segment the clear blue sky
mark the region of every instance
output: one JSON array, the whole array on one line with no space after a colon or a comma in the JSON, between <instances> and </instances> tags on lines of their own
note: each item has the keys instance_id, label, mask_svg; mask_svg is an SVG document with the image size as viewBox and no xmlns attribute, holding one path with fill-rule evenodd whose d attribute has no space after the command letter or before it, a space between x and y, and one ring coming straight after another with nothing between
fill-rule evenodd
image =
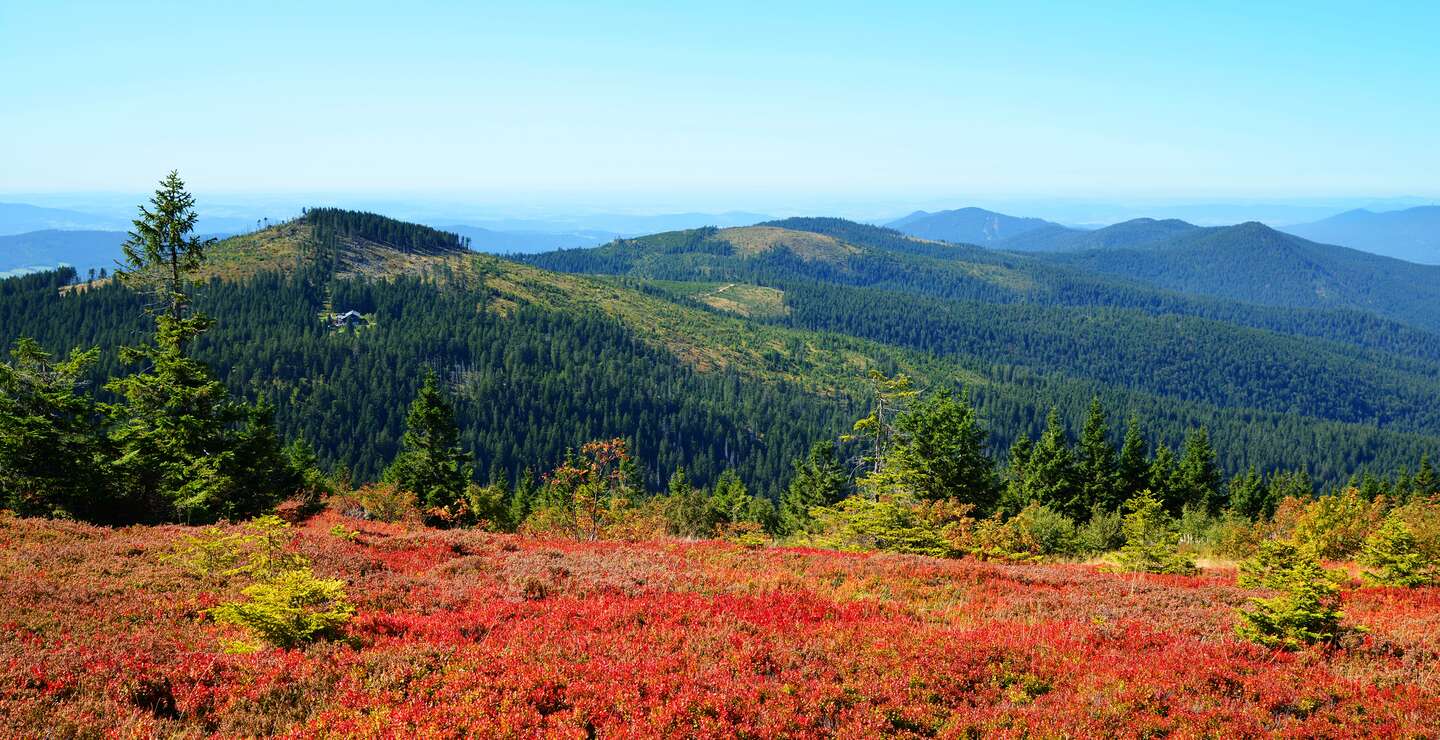
<instances>
[{"instance_id":1,"label":"clear blue sky","mask_svg":"<svg viewBox=\"0 0 1440 740\"><path fill-rule=\"evenodd\" d=\"M174 166L198 189L214 192L446 193L469 197L687 197L752 207L771 197L895 198L973 193L1064 197L1402 195L1436 196L1440 185L1440 3L1276 2L997 3L575 2L187 2L4 0L0 4L0 193L82 190L142 191Z\"/></svg>"}]
</instances>

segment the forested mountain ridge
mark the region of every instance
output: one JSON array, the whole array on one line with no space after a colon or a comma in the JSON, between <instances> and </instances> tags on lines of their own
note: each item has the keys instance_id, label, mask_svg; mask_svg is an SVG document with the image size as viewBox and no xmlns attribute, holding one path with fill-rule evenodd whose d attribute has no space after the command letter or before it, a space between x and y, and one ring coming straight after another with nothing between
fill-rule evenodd
<instances>
[{"instance_id":1,"label":"forested mountain ridge","mask_svg":"<svg viewBox=\"0 0 1440 740\"><path fill-rule=\"evenodd\" d=\"M1395 211L1376 212L1364 209L1352 210L1315 222L1287 226L1280 230L1317 242L1341 245L1377 254L1424 264L1440 264L1440 206L1430 205Z\"/></svg>"},{"instance_id":2,"label":"forested mountain ridge","mask_svg":"<svg viewBox=\"0 0 1440 740\"><path fill-rule=\"evenodd\" d=\"M456 394L464 444L477 455L481 477L552 463L570 446L605 436L629 437L650 486L681 465L702 482L733 466L759 492L775 495L810 441L839 435L868 395L867 369L909 373L923 388L964 387L986 420L996 454L1022 433L1036 435L1051 404L1075 430L1091 397L1141 416L1152 441L1177 446L1189 429L1207 425L1226 469L1306 467L1322 481L1368 465L1397 470L1440 445L1426 420L1389 418L1382 426L1367 412L1321 419L1300 403L1285 407L1254 398L1179 393L1125 380L1099 364L1089 373L1066 368L1065 353L1103 334L1123 336L1133 317L1102 321L1056 345L1071 328L1092 323L1077 311L1043 335L1034 326L1066 318L1066 311L1008 303L1019 314L1001 319L990 303L947 300L919 291L826 287L806 271L860 281L874 265L901 265L922 277L961 275L978 291L1019 292L1051 267L976 248L926 241L835 219L793 219L756 228L678 232L622 241L592 252L606 263L693 277L711 271L725 281L702 283L565 274L465 251L441 237L442 248L424 253L379 241L398 226L363 219L320 233L308 217L216 244L199 304L219 321L198 348L234 389L271 400L284 433L312 440L327 461L344 463L362 477L374 476L396 450L405 407L424 368L437 369ZM141 319L142 298L114 284L62 295L42 275L0 284L0 340L31 333L53 350L96 343L106 350L100 373L116 370L112 348L129 340ZM1377 408L1402 408L1415 371L1394 357L1362 390L1376 393ZM355 331L333 329L323 318L349 309L365 314L369 322ZM1322 393L1338 394L1372 368L1362 364ZM767 285L731 279L736 273L784 278ZM1024 349L1032 354L995 350L985 340ZM977 330L985 341L955 340ZM1135 360L1142 374L1157 359ZM1054 353L1053 362L1035 362L1036 354ZM1429 354L1418 336L1415 355Z\"/></svg>"},{"instance_id":3,"label":"forested mountain ridge","mask_svg":"<svg viewBox=\"0 0 1440 740\"><path fill-rule=\"evenodd\" d=\"M899 219L886 223L886 227L920 238L990 246L1032 231L1059 227L1059 225L1042 219L1015 217L975 207L967 207L958 209L934 212L917 211Z\"/></svg>"},{"instance_id":4,"label":"forested mountain ridge","mask_svg":"<svg viewBox=\"0 0 1440 740\"><path fill-rule=\"evenodd\" d=\"M1234 226L1192 230L1178 237L1138 248L1095 250L1076 253L1043 255L1042 259L1079 269L1141 281L1165 289L1268 305L1298 308L1341 308L1362 310L1434 331L1440 329L1440 266L1420 265L1344 247L1319 244L1252 222Z\"/></svg>"},{"instance_id":5,"label":"forested mountain ridge","mask_svg":"<svg viewBox=\"0 0 1440 740\"><path fill-rule=\"evenodd\" d=\"M783 229L797 243L809 233L831 237L850 246L832 251L828 260L803 259L786 247L786 239L773 239L773 248L762 253L742 254L729 241L730 229L700 229L621 240L593 249L571 249L516 258L547 269L592 274L625 275L649 280L724 281L776 286L818 283L874 288L941 299L986 303L1129 309L1157 317L1175 315L1209 319L1235 325L1323 339L1428 360L1440 360L1440 336L1365 312L1352 310L1275 307L1166 290L1118 276L1090 273L1037 256L1000 252L975 246L917 239L889 229L832 218L789 218L760 225Z\"/></svg>"},{"instance_id":6,"label":"forested mountain ridge","mask_svg":"<svg viewBox=\"0 0 1440 740\"><path fill-rule=\"evenodd\" d=\"M1177 219L1164 219L1138 218L1093 230L1072 229L1058 226L1026 232L993 245L996 249L1031 252L1061 252L1113 248L1136 248L1158 243L1202 228Z\"/></svg>"}]
</instances>

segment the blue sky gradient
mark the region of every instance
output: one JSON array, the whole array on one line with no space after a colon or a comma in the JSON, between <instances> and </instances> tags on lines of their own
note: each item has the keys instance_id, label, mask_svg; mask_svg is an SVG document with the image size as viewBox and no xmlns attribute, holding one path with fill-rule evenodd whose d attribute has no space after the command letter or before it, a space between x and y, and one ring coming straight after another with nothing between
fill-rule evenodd
<instances>
[{"instance_id":1,"label":"blue sky gradient","mask_svg":"<svg viewBox=\"0 0 1440 740\"><path fill-rule=\"evenodd\" d=\"M1 193L144 190L173 166L205 192L270 193L335 192L531 201L658 202L674 207L757 208L780 203L962 198L1259 198L1439 196L1440 3L1242 3L578 3L300 2L266 3L46 2L0 2Z\"/></svg>"}]
</instances>

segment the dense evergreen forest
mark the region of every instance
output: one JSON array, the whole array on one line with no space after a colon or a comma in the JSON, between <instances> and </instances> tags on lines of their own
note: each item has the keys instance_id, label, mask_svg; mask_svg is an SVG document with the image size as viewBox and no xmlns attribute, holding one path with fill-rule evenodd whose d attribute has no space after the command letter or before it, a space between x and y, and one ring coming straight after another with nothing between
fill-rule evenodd
<instances>
[{"instance_id":1,"label":"dense evergreen forest","mask_svg":"<svg viewBox=\"0 0 1440 740\"><path fill-rule=\"evenodd\" d=\"M1207 428L1222 472L1304 470L1319 483L1339 483L1357 471L1402 471L1436 448L1440 425L1434 409L1440 338L1358 312L1297 312L1194 299L1088 278L968 247L913 240L891 231L833 219L792 219L774 224L780 248L737 247L720 229L701 229L621 241L601 249L552 253L526 260L551 267L631 275L610 284L678 306L677 332L700 313L722 313L760 347L771 379L761 383L742 366L698 367L636 330L646 328L598 310L555 307L495 288L515 279L502 262L486 258L491 278L451 274L457 263L441 260L420 271L359 269L393 264L374 250L466 259L458 236L367 214L311 208L298 223L311 228L289 246L296 256L236 276L217 269L196 291L196 307L216 320L195 348L234 392L270 403L281 435L310 442L325 465L344 466L359 480L376 479L398 452L407 406L426 371L435 371L454 396L461 443L474 456L476 478L514 480L525 468L545 469L589 439L626 437L646 487L658 490L676 468L706 486L730 468L753 490L775 500L814 441L839 438L870 400L859 371L842 388L795 359L846 335L879 344L842 346L844 352L869 352L885 370L892 358L907 357L930 388L963 390L985 424L987 453L1000 460L1017 439L1044 436L1048 409L1055 407L1068 436L1076 437L1093 398L1118 415L1136 415L1149 448L1180 449L1194 428ZM103 401L102 381L123 371L116 349L144 334L146 297L111 281L65 290L78 276L64 270L0 281L0 342L31 335L53 352L97 345L102 350L90 378ZM783 289L783 312L741 320L657 278L747 280ZM351 310L366 317L356 328L336 328L328 318ZM216 246L219 261L250 243ZM1122 428L1106 431L1117 446Z\"/></svg>"},{"instance_id":2,"label":"dense evergreen forest","mask_svg":"<svg viewBox=\"0 0 1440 740\"><path fill-rule=\"evenodd\" d=\"M290 274L268 273L243 281L212 280L199 291L197 306L216 319L216 325L197 345L197 356L215 367L233 391L270 399L283 434L312 442L325 463L344 465L359 479L375 479L396 453L407 407L426 369L434 369L455 389L464 445L476 454L480 478L517 475L525 468L549 465L586 440L617 435L630 438L650 485L658 488L673 469L683 466L705 483L733 467L757 490L775 492L791 463L816 437L837 435L855 408L846 401L822 400L793 388L747 383L731 373L700 373L637 340L621 323L597 313L570 314L525 306L506 316L486 309L487 292L453 286L443 291L419 277L333 279L321 268ZM142 296L114 284L63 297L56 287L74 275L63 272L25 276L0 283L0 322L7 345L23 332L59 351L80 345L103 348L95 378L111 377L121 370L115 348L136 339L144 324ZM335 329L324 320L327 301L339 312L357 310L371 323L353 330Z\"/></svg>"}]
</instances>

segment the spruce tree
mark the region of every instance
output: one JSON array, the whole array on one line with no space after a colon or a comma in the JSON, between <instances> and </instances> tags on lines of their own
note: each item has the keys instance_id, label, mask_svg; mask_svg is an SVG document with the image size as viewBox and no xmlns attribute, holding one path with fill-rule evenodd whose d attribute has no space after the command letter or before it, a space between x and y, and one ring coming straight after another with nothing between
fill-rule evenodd
<instances>
[{"instance_id":1,"label":"spruce tree","mask_svg":"<svg viewBox=\"0 0 1440 740\"><path fill-rule=\"evenodd\" d=\"M1125 571L1154 573L1187 574L1195 571L1194 561L1178 552L1179 532L1175 521L1165 512L1161 503L1148 489L1125 503L1128 512L1124 518L1122 526L1125 542L1118 556L1119 567Z\"/></svg>"},{"instance_id":2,"label":"spruce tree","mask_svg":"<svg viewBox=\"0 0 1440 740\"><path fill-rule=\"evenodd\" d=\"M1149 476L1148 446L1143 436L1139 417L1132 414L1129 418L1117 465L1118 497L1126 501L1152 485Z\"/></svg>"},{"instance_id":3,"label":"spruce tree","mask_svg":"<svg viewBox=\"0 0 1440 740\"><path fill-rule=\"evenodd\" d=\"M1238 474L1228 483L1228 497L1230 509L1241 516L1251 520L1261 519L1268 510L1273 511L1273 504L1269 503L1269 489L1253 464L1245 473Z\"/></svg>"},{"instance_id":4,"label":"spruce tree","mask_svg":"<svg viewBox=\"0 0 1440 740\"><path fill-rule=\"evenodd\" d=\"M1440 580L1440 565L1420 547L1411 527L1392 513L1377 530L1367 537L1359 561L1367 569L1362 573L1367 582L1387 586L1414 587L1430 585Z\"/></svg>"},{"instance_id":5,"label":"spruce tree","mask_svg":"<svg viewBox=\"0 0 1440 740\"><path fill-rule=\"evenodd\" d=\"M677 468L669 480L663 509L670 534L683 537L708 537L713 535L716 522L716 516L704 494L693 486L683 468Z\"/></svg>"},{"instance_id":6,"label":"spruce tree","mask_svg":"<svg viewBox=\"0 0 1440 740\"><path fill-rule=\"evenodd\" d=\"M1211 515L1217 515L1224 506L1224 498L1221 487L1222 478L1215 453L1209 443L1207 430L1203 426L1187 436L1183 453L1176 476L1178 490L1174 492L1175 502L1182 508L1189 506L1204 510Z\"/></svg>"},{"instance_id":7,"label":"spruce tree","mask_svg":"<svg viewBox=\"0 0 1440 740\"><path fill-rule=\"evenodd\" d=\"M1005 473L1006 479L1005 488L1002 494L1001 509L1012 515L1017 513L1030 503L1026 487L1029 462L1033 452L1034 444L1026 433L1022 432L1011 445L1008 456L1008 463Z\"/></svg>"},{"instance_id":8,"label":"spruce tree","mask_svg":"<svg viewBox=\"0 0 1440 740\"><path fill-rule=\"evenodd\" d=\"M112 380L106 388L122 397L111 434L119 455L113 467L117 482L129 492L135 519L155 521L177 518L189 522L246 517L262 512L293 491L294 478L269 421L229 397L228 391L207 366L190 356L189 345L212 325L208 317L190 310L189 282L203 262L208 241L191 235L196 219L194 200L174 171L163 180L148 209L143 206L125 245L126 270L118 274L128 286L145 288L158 299L149 309L156 327L152 343L121 349L121 361L146 368L140 372Z\"/></svg>"},{"instance_id":9,"label":"spruce tree","mask_svg":"<svg viewBox=\"0 0 1440 740\"><path fill-rule=\"evenodd\" d=\"M919 400L897 418L895 441L883 469L889 478L917 499L923 501L954 499L974 505L977 510L987 513L995 504L999 486L994 470L994 464L985 451L986 434L973 408L965 400L943 390Z\"/></svg>"},{"instance_id":10,"label":"spruce tree","mask_svg":"<svg viewBox=\"0 0 1440 740\"><path fill-rule=\"evenodd\" d=\"M1157 448L1147 472L1148 488L1162 503L1167 511L1177 515L1182 507L1178 496L1178 476L1174 455L1169 446L1162 443Z\"/></svg>"},{"instance_id":11,"label":"spruce tree","mask_svg":"<svg viewBox=\"0 0 1440 740\"><path fill-rule=\"evenodd\" d=\"M459 431L453 408L440 389L434 371L426 373L419 392L409 410L401 451L385 474L385 479L416 495L420 503L427 508L444 507L462 499L473 474L473 468L470 456L459 443Z\"/></svg>"},{"instance_id":12,"label":"spruce tree","mask_svg":"<svg viewBox=\"0 0 1440 740\"><path fill-rule=\"evenodd\" d=\"M1077 499L1078 486L1073 453L1070 447L1067 434L1056 409L1052 408L1048 414L1046 428L1030 453L1026 468L1025 491L1026 503L1038 503L1057 509L1062 509Z\"/></svg>"},{"instance_id":13,"label":"spruce tree","mask_svg":"<svg viewBox=\"0 0 1440 740\"><path fill-rule=\"evenodd\" d=\"M1417 472L1411 479L1411 494L1410 499L1424 499L1440 493L1440 478L1436 475L1428 454L1422 454Z\"/></svg>"},{"instance_id":14,"label":"spruce tree","mask_svg":"<svg viewBox=\"0 0 1440 740\"><path fill-rule=\"evenodd\" d=\"M514 488L509 502L508 521L517 529L523 524L533 508L536 492L536 478L533 469L527 467L522 473Z\"/></svg>"},{"instance_id":15,"label":"spruce tree","mask_svg":"<svg viewBox=\"0 0 1440 740\"><path fill-rule=\"evenodd\" d=\"M811 513L813 508L833 505L847 496L851 490L848 476L838 459L835 444L827 439L814 444L806 458L794 460L794 476L781 498L779 510L779 528L782 533L791 534L807 530L813 521Z\"/></svg>"},{"instance_id":16,"label":"spruce tree","mask_svg":"<svg viewBox=\"0 0 1440 740\"><path fill-rule=\"evenodd\" d=\"M32 339L22 338L15 343L9 362L0 363L0 506L25 516L49 516L108 519L108 487L106 442L97 430L102 422L100 409L85 390L83 379L98 360L98 349L73 352L67 360L57 362Z\"/></svg>"},{"instance_id":17,"label":"spruce tree","mask_svg":"<svg viewBox=\"0 0 1440 740\"><path fill-rule=\"evenodd\" d=\"M1118 498L1119 481L1116 451L1109 440L1109 431L1105 411L1098 398L1092 398L1079 442L1076 464L1079 481L1078 496L1070 501L1062 511L1072 518L1080 522L1096 508L1106 511L1114 510L1122 500Z\"/></svg>"}]
</instances>

